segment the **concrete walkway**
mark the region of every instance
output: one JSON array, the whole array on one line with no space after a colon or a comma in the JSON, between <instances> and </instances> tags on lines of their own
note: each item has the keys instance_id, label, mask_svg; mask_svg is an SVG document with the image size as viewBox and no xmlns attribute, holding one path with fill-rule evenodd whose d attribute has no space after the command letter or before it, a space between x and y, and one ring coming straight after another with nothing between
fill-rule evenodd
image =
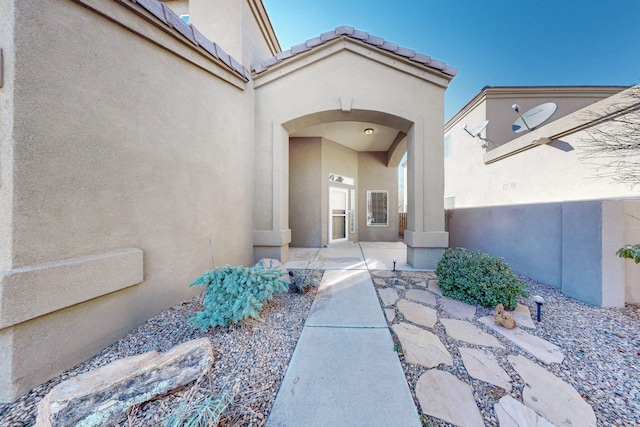
<instances>
[{"instance_id":1,"label":"concrete walkway","mask_svg":"<svg viewBox=\"0 0 640 427\"><path fill-rule=\"evenodd\" d=\"M399 426L421 426L420 420L397 355L394 351L393 342L367 269L391 269L396 258L396 268L406 268L406 249L402 243L347 243L322 249L293 249L287 268L322 268L326 271L268 419L267 426Z\"/></svg>"}]
</instances>

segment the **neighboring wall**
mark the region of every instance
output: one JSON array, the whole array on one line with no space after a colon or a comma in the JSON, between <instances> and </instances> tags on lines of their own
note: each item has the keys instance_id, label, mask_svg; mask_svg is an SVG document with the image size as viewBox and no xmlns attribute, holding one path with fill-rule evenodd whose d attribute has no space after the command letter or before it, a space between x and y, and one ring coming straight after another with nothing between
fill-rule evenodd
<instances>
[{"instance_id":1,"label":"neighboring wall","mask_svg":"<svg viewBox=\"0 0 640 427\"><path fill-rule=\"evenodd\" d=\"M620 259L614 254L624 243L640 243L640 200L610 200L606 201L593 201L456 209L448 212L448 219L451 247L464 247L471 250L478 250L504 258L515 271L533 279L558 288L570 296L594 305L609 306L623 306L625 302L640 303L639 267L631 262Z\"/></svg>"},{"instance_id":2,"label":"neighboring wall","mask_svg":"<svg viewBox=\"0 0 640 427\"><path fill-rule=\"evenodd\" d=\"M253 93L243 77L162 23L135 4L86 0L87 7L72 1L2 1L2 12L15 6L15 58L5 55L6 70L15 67L13 136L7 134L7 122L2 114L2 147L13 146L13 152L2 151L2 165L9 164L13 170L13 206L3 206L3 214L13 218L12 230L3 231L3 259L0 338L0 400L7 401L92 355L160 311L200 291L187 285L212 265L252 263ZM3 176L2 191L12 186ZM110 19L89 10L93 6Z\"/></svg>"}]
</instances>

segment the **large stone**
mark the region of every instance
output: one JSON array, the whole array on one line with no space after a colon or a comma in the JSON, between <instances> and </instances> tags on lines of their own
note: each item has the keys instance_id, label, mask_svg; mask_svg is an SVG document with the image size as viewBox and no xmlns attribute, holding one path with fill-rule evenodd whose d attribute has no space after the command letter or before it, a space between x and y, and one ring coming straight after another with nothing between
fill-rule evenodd
<instances>
[{"instance_id":1,"label":"large stone","mask_svg":"<svg viewBox=\"0 0 640 427\"><path fill-rule=\"evenodd\" d=\"M211 343L207 337L183 343L160 355L155 351L122 359L100 368L77 376L55 386L43 399L39 404L36 426L93 426L114 425L130 407L187 384L195 380L210 368L214 360Z\"/></svg>"},{"instance_id":2,"label":"large stone","mask_svg":"<svg viewBox=\"0 0 640 427\"><path fill-rule=\"evenodd\" d=\"M414 289L410 289L405 293L405 298L419 302L434 306L436 305L436 298L434 294L430 292L422 290Z\"/></svg>"},{"instance_id":3,"label":"large stone","mask_svg":"<svg viewBox=\"0 0 640 427\"><path fill-rule=\"evenodd\" d=\"M455 319L447 319L441 318L440 321L445 327L447 335L457 340L476 345L500 348L504 348L497 339L493 336L484 332L469 322Z\"/></svg>"},{"instance_id":4,"label":"large stone","mask_svg":"<svg viewBox=\"0 0 640 427\"><path fill-rule=\"evenodd\" d=\"M540 366L521 355L516 356L510 355L508 360L516 371L522 378L525 383L523 394L523 400L525 404L557 426L582 426L587 427L596 426L596 416L590 405L584 401L580 395L572 386L561 380Z\"/></svg>"},{"instance_id":5,"label":"large stone","mask_svg":"<svg viewBox=\"0 0 640 427\"><path fill-rule=\"evenodd\" d=\"M498 403L494 405L494 408L500 427L554 427L554 425L544 418L541 417L532 410L510 396L507 395L502 397Z\"/></svg>"},{"instance_id":6,"label":"large stone","mask_svg":"<svg viewBox=\"0 0 640 427\"><path fill-rule=\"evenodd\" d=\"M453 360L450 354L436 335L421 328L402 322L392 326L392 329L396 334L400 340L405 357L408 363L424 366L430 368L435 367L442 363L448 365L453 365Z\"/></svg>"},{"instance_id":7,"label":"large stone","mask_svg":"<svg viewBox=\"0 0 640 427\"><path fill-rule=\"evenodd\" d=\"M443 420L456 426L473 427L484 427L484 422L474 399L471 387L448 372L431 369L423 374L419 379L416 385L415 392L421 406L423 413Z\"/></svg>"},{"instance_id":8,"label":"large stone","mask_svg":"<svg viewBox=\"0 0 640 427\"><path fill-rule=\"evenodd\" d=\"M459 347L459 351L462 357L463 363L469 375L474 378L494 385L502 388L508 391L512 389L511 379L509 375L498 363L494 355L488 352L478 349Z\"/></svg>"},{"instance_id":9,"label":"large stone","mask_svg":"<svg viewBox=\"0 0 640 427\"><path fill-rule=\"evenodd\" d=\"M495 325L493 316L486 316L477 320L482 323L501 334L518 346L540 360L547 364L554 363L560 363L564 360L564 356L559 347L539 337L532 335L520 328L508 329Z\"/></svg>"},{"instance_id":10,"label":"large stone","mask_svg":"<svg viewBox=\"0 0 640 427\"><path fill-rule=\"evenodd\" d=\"M392 288L382 288L377 290L379 294L384 306L387 307L395 304L399 298L398 294L396 290Z\"/></svg>"},{"instance_id":11,"label":"large stone","mask_svg":"<svg viewBox=\"0 0 640 427\"><path fill-rule=\"evenodd\" d=\"M395 318L395 310L390 308L385 308L384 310L385 316L387 319L387 321L392 324Z\"/></svg>"},{"instance_id":12,"label":"large stone","mask_svg":"<svg viewBox=\"0 0 640 427\"><path fill-rule=\"evenodd\" d=\"M475 306L453 299L446 297L442 297L438 300L443 309L453 316L460 319L468 320L472 320L475 315L476 311Z\"/></svg>"},{"instance_id":13,"label":"large stone","mask_svg":"<svg viewBox=\"0 0 640 427\"><path fill-rule=\"evenodd\" d=\"M397 306L399 310L404 316L406 320L429 328L433 328L437 321L437 310L415 303L403 299L398 302Z\"/></svg>"},{"instance_id":14,"label":"large stone","mask_svg":"<svg viewBox=\"0 0 640 427\"><path fill-rule=\"evenodd\" d=\"M531 316L529 308L525 305L518 303L515 309L512 311L510 313L517 323L520 326L533 329L536 329L535 325Z\"/></svg>"},{"instance_id":15,"label":"large stone","mask_svg":"<svg viewBox=\"0 0 640 427\"><path fill-rule=\"evenodd\" d=\"M428 290L433 293L439 296L443 296L443 293L441 289L438 285L438 281L436 280L429 280L428 283Z\"/></svg>"}]
</instances>

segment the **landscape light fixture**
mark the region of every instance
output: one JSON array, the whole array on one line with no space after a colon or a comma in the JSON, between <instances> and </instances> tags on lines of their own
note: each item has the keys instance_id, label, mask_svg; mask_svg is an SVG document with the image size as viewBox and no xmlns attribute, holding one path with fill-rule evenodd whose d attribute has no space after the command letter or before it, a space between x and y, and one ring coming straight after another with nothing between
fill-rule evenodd
<instances>
[{"instance_id":1,"label":"landscape light fixture","mask_svg":"<svg viewBox=\"0 0 640 427\"><path fill-rule=\"evenodd\" d=\"M396 269L396 264L397 260L395 259L393 259L393 270L395 273Z\"/></svg>"},{"instance_id":2,"label":"landscape light fixture","mask_svg":"<svg viewBox=\"0 0 640 427\"><path fill-rule=\"evenodd\" d=\"M372 128L366 128L364 131L365 135L372 135L374 133L374 129Z\"/></svg>"},{"instance_id":3,"label":"landscape light fixture","mask_svg":"<svg viewBox=\"0 0 640 427\"><path fill-rule=\"evenodd\" d=\"M541 296L537 295L533 297L533 299L537 305L537 321L540 322L541 320L541 308L545 301Z\"/></svg>"}]
</instances>

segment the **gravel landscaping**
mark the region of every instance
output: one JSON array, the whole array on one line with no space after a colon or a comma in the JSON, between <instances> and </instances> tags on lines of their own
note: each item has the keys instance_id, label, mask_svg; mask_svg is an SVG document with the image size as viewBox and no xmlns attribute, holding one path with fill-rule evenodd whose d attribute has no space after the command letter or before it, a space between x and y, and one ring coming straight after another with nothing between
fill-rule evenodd
<instances>
[{"instance_id":1,"label":"gravel landscaping","mask_svg":"<svg viewBox=\"0 0 640 427\"><path fill-rule=\"evenodd\" d=\"M117 426L162 426L171 413L176 410L184 397L196 403L206 396L219 395L223 390L230 389L235 393L234 401L221 421L220 426L248 426L255 427L264 425L302 329L314 297L315 288L308 293L287 293L274 296L263 309L260 321L250 320L227 329L218 327L204 333L186 321L202 308L200 296L178 304L159 314L95 356L35 389L11 404L0 405L0 427L15 427L32 425L35 421L38 402L57 384L76 375L105 365L118 359L154 350L164 352L181 343L203 337L210 338L214 351L215 362L210 373L196 382L133 408Z\"/></svg>"},{"instance_id":2,"label":"gravel landscaping","mask_svg":"<svg viewBox=\"0 0 640 427\"><path fill-rule=\"evenodd\" d=\"M522 355L532 360L575 388L596 413L598 425L607 426L640 426L640 305L628 305L624 308L601 308L588 305L566 296L555 288L521 277L528 285L531 297L519 298L520 303L527 305L535 319L536 305L532 297L538 294L545 299L540 323L534 322L537 329L527 331L561 347L566 359L560 364L544 365L511 342L480 323L475 322L476 326L497 337L505 349L492 349L499 358L501 367L509 373L513 381L511 396L521 402L524 384L506 359L508 355ZM461 343L446 335L444 326L439 321L432 331L438 336L454 359L453 366L440 365L437 369L449 372L470 385L486 425L494 426L498 423L493 407L506 392L500 388L470 377L465 370L458 347L481 347ZM395 277L378 277L372 271L376 288L394 287L402 299L408 289L426 289L415 284L424 282L426 278L416 277L415 273L397 273ZM451 425L422 413L414 392L417 381L427 368L406 363L404 356L400 353L400 360L419 412L425 425L438 426ZM481 317L494 314L494 310L478 307L474 320ZM438 317L451 317L438 305ZM404 320L396 313L394 324ZM394 342L399 343L394 335Z\"/></svg>"},{"instance_id":3,"label":"gravel landscaping","mask_svg":"<svg viewBox=\"0 0 640 427\"><path fill-rule=\"evenodd\" d=\"M249 321L231 328L216 328L204 333L186 321L201 308L199 297L182 302L151 319L97 355L33 390L13 403L0 406L0 426L27 426L35 421L37 402L55 385L66 379L99 367L121 358L154 350L163 352L182 342L202 337L210 338L215 352L215 361L211 372L197 382L134 408L120 421L119 426L138 426L161 425L186 397L196 402L203 397L229 389L234 390L235 398L220 426L261 426L265 424L314 297L312 292L307 294L289 293L274 297L264 308L261 321ZM640 305L628 305L624 308L600 308L586 305L564 295L554 288L523 278L527 282L531 296L521 299L535 317L536 304L531 297L540 294L546 300L541 323L535 322L537 329L528 331L561 347L566 358L561 364L540 365L575 388L596 413L599 426L640 426ZM444 327L439 321L432 330L439 337L454 359L453 367L441 365L438 369L449 372L470 385L486 425L495 426L497 421L493 406L506 392L500 388L470 377L464 368L458 348L461 343L446 335ZM521 401L524 384L506 359L506 355L522 355L535 361L530 355L476 321L476 326L498 338L505 348L492 350L500 357L500 366L509 373L513 381L511 396ZM426 289L416 284L425 281L419 274L398 272L388 277L379 277L372 271L376 288L394 287L402 299L408 289ZM406 363L400 351L399 357L412 393L418 380L427 368ZM448 426L440 420L423 414L414 393L414 399L425 425ZM474 319L493 314L491 309L478 308ZM438 305L438 317L451 317ZM397 314L394 323L403 320Z\"/></svg>"}]
</instances>

